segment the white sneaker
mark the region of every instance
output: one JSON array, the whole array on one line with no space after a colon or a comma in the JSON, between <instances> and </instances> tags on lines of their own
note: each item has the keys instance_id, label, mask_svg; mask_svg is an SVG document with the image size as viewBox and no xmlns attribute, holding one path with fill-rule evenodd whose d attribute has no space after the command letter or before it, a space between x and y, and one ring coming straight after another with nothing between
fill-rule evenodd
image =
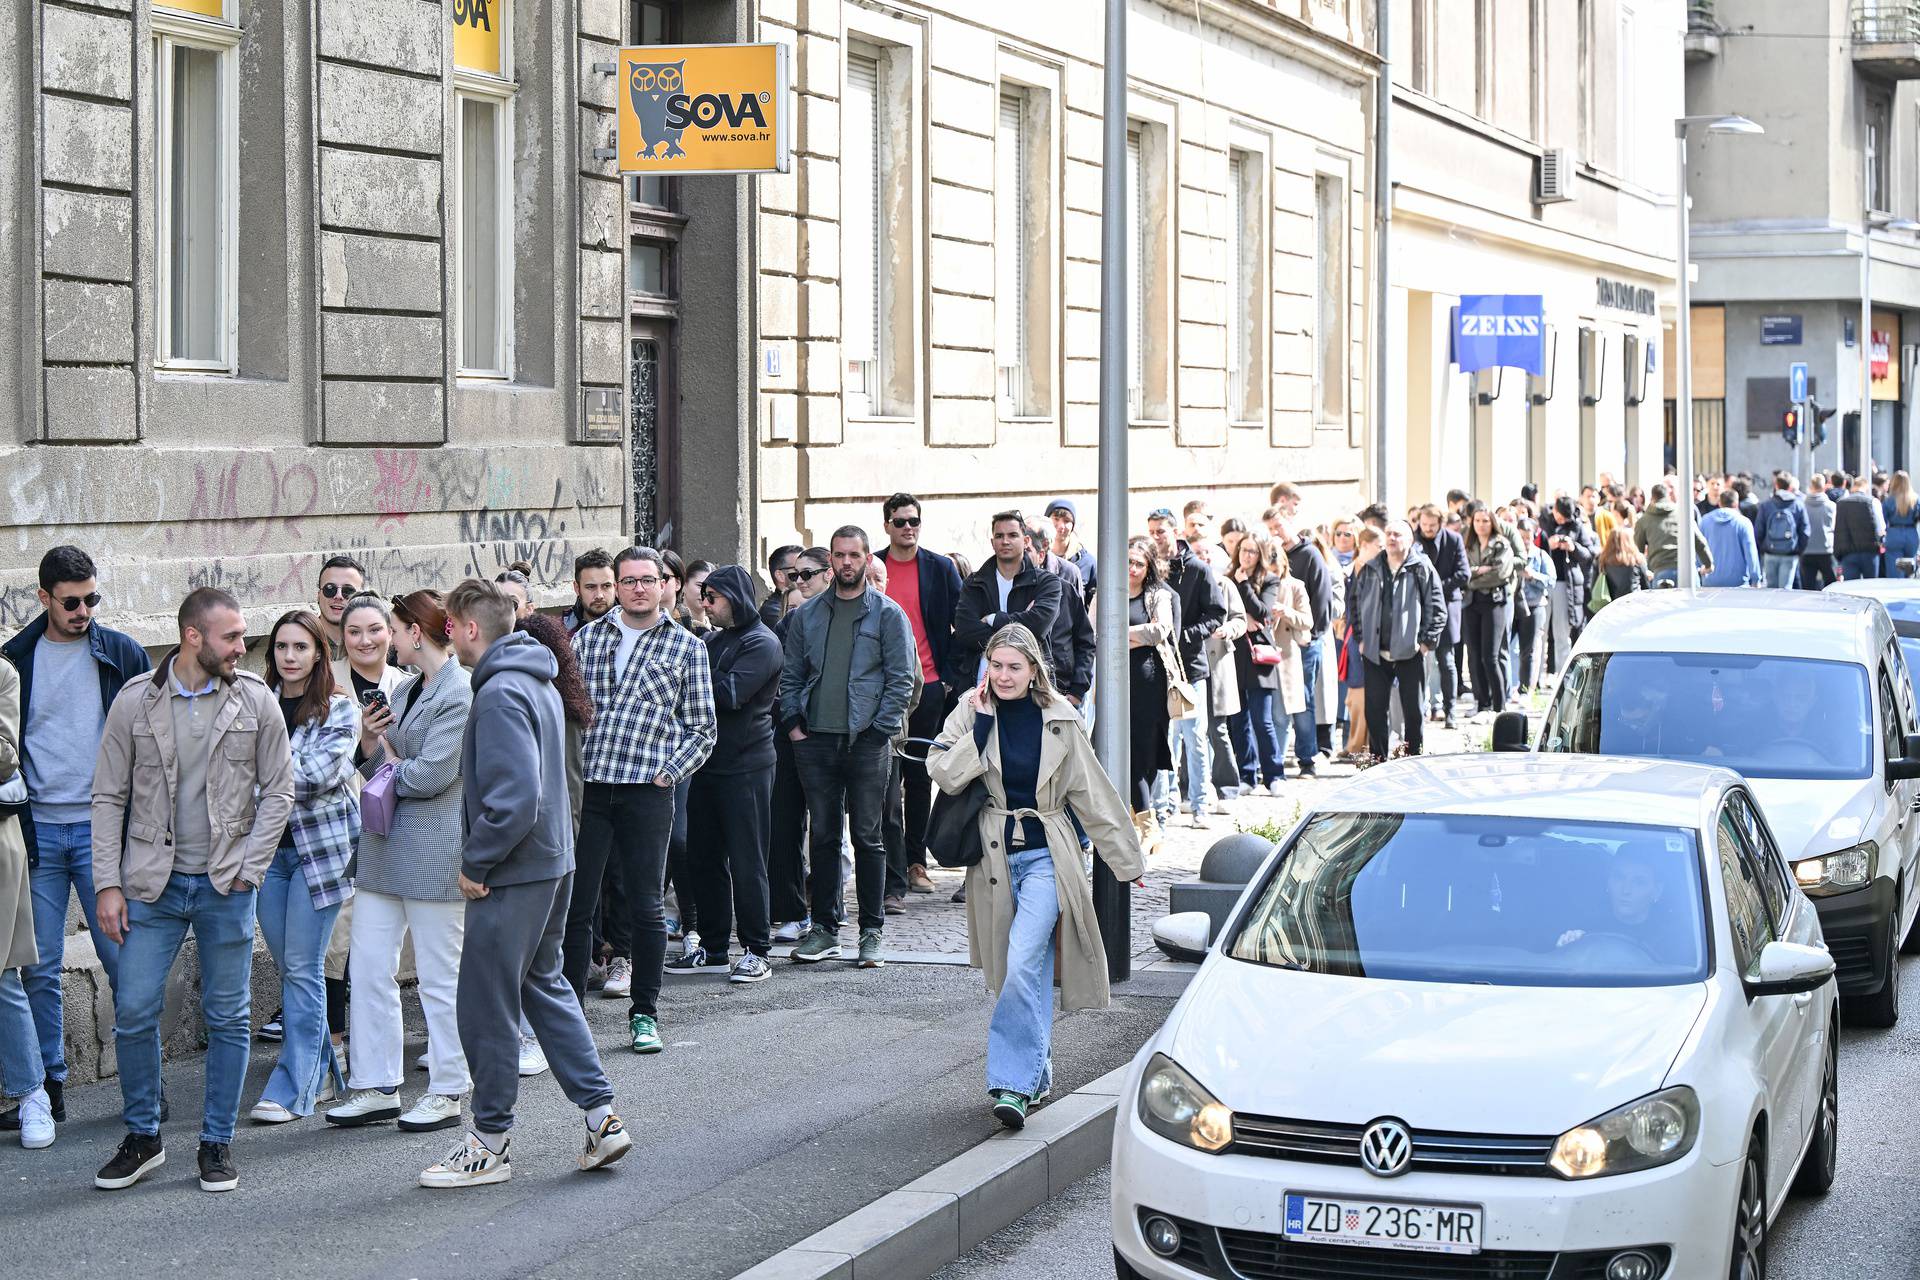
<instances>
[{"instance_id":1,"label":"white sneaker","mask_svg":"<svg viewBox=\"0 0 1920 1280\"><path fill-rule=\"evenodd\" d=\"M627 998L631 995L632 979L632 970L631 961L625 957L614 957L609 964L603 995L607 999Z\"/></svg>"},{"instance_id":2,"label":"white sneaker","mask_svg":"<svg viewBox=\"0 0 1920 1280\"><path fill-rule=\"evenodd\" d=\"M425 1132L451 1127L460 1123L462 1114L462 1099L429 1092L425 1094L404 1114L397 1119L400 1130L411 1132Z\"/></svg>"},{"instance_id":3,"label":"white sneaker","mask_svg":"<svg viewBox=\"0 0 1920 1280\"><path fill-rule=\"evenodd\" d=\"M584 1170L599 1168L616 1162L632 1148L632 1141L618 1116L609 1115L597 1131L589 1128L582 1152L578 1158L578 1166Z\"/></svg>"},{"instance_id":4,"label":"white sneaker","mask_svg":"<svg viewBox=\"0 0 1920 1280\"><path fill-rule=\"evenodd\" d=\"M778 944L788 944L797 943L804 934L806 927L805 922L799 921L777 922L771 936L771 942Z\"/></svg>"},{"instance_id":5,"label":"white sneaker","mask_svg":"<svg viewBox=\"0 0 1920 1280\"><path fill-rule=\"evenodd\" d=\"M353 1127L396 1119L402 1114L397 1095L374 1089L361 1089L353 1092L346 1103L325 1112L327 1123L347 1127Z\"/></svg>"},{"instance_id":6,"label":"white sneaker","mask_svg":"<svg viewBox=\"0 0 1920 1280\"><path fill-rule=\"evenodd\" d=\"M417 1180L423 1188L445 1189L507 1182L511 1176L509 1141L496 1156L476 1135L470 1131L440 1161L422 1171Z\"/></svg>"},{"instance_id":7,"label":"white sneaker","mask_svg":"<svg viewBox=\"0 0 1920 1280\"><path fill-rule=\"evenodd\" d=\"M416 1069L423 1071L430 1071L430 1050L428 1051L423 1051L417 1058L415 1062Z\"/></svg>"},{"instance_id":8,"label":"white sneaker","mask_svg":"<svg viewBox=\"0 0 1920 1280\"><path fill-rule=\"evenodd\" d=\"M695 951L700 949L701 944L699 932L692 930L687 930L684 935L684 944L681 953L686 956L691 956Z\"/></svg>"},{"instance_id":9,"label":"white sneaker","mask_svg":"<svg viewBox=\"0 0 1920 1280\"><path fill-rule=\"evenodd\" d=\"M518 1074L523 1077L534 1076L546 1072L549 1068L548 1060L535 1037L522 1036L520 1040Z\"/></svg>"},{"instance_id":10,"label":"white sneaker","mask_svg":"<svg viewBox=\"0 0 1920 1280\"><path fill-rule=\"evenodd\" d=\"M38 1088L21 1100L18 1113L21 1146L26 1149L43 1149L51 1146L55 1140L56 1132L49 1096L44 1088Z\"/></svg>"},{"instance_id":11,"label":"white sneaker","mask_svg":"<svg viewBox=\"0 0 1920 1280\"><path fill-rule=\"evenodd\" d=\"M269 1124L282 1124L294 1121L298 1118L282 1105L262 1098L249 1112L249 1118L256 1123Z\"/></svg>"}]
</instances>

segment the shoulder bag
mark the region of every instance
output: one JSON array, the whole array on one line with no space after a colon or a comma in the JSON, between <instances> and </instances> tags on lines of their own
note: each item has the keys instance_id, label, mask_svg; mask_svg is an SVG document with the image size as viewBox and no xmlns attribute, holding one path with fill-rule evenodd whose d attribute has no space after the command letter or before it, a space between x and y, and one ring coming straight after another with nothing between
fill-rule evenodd
<instances>
[{"instance_id":1,"label":"shoulder bag","mask_svg":"<svg viewBox=\"0 0 1920 1280\"><path fill-rule=\"evenodd\" d=\"M964 868L979 864L984 854L979 828L979 818L990 798L983 778L976 778L956 795L936 788L928 820L925 839L926 847L938 865L949 868Z\"/></svg>"}]
</instances>

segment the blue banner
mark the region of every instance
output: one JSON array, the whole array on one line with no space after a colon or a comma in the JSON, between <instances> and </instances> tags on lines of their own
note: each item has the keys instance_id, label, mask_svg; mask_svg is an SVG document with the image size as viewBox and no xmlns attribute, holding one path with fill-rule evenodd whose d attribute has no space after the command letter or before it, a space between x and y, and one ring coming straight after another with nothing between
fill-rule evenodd
<instances>
[{"instance_id":1,"label":"blue banner","mask_svg":"<svg viewBox=\"0 0 1920 1280\"><path fill-rule=\"evenodd\" d=\"M1542 295L1463 295L1455 314L1454 351L1455 361L1464 373L1501 366L1515 367L1535 376L1544 376L1544 341L1546 329Z\"/></svg>"}]
</instances>

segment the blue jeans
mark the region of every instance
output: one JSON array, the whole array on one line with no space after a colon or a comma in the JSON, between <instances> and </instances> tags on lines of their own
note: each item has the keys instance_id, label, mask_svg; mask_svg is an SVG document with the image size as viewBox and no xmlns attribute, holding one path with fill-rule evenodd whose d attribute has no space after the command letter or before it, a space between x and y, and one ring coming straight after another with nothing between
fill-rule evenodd
<instances>
[{"instance_id":1,"label":"blue jeans","mask_svg":"<svg viewBox=\"0 0 1920 1280\"><path fill-rule=\"evenodd\" d=\"M1047 848L1031 848L1011 852L1008 858L1015 912L1010 929L1005 981L990 1020L987 1059L988 1090L1012 1090L1032 1098L1050 1088L1050 1049L1053 1018L1054 934L1060 912L1052 856Z\"/></svg>"},{"instance_id":2,"label":"blue jeans","mask_svg":"<svg viewBox=\"0 0 1920 1280\"><path fill-rule=\"evenodd\" d=\"M82 913L111 987L117 984L119 947L98 929L91 861L91 822L60 824L36 822L34 827L39 862L31 873L34 931L41 962L23 969L21 978L31 1005L46 1077L62 1083L67 1077L64 1043L62 983L66 914L70 891L77 894Z\"/></svg>"},{"instance_id":3,"label":"blue jeans","mask_svg":"<svg viewBox=\"0 0 1920 1280\"><path fill-rule=\"evenodd\" d=\"M1243 710L1233 716L1232 720L1242 782L1249 788L1280 781L1284 775L1282 741L1272 718L1275 690L1256 686L1243 691Z\"/></svg>"},{"instance_id":4,"label":"blue jeans","mask_svg":"<svg viewBox=\"0 0 1920 1280\"><path fill-rule=\"evenodd\" d=\"M127 901L129 929L121 949L115 1027L125 1123L130 1134L158 1135L161 1092L161 1018L167 978L190 926L196 936L201 973L200 992L207 1037L202 1142L231 1143L248 1065L250 1041L250 983L256 902L254 891L219 895L207 876L175 873L155 902Z\"/></svg>"},{"instance_id":5,"label":"blue jeans","mask_svg":"<svg viewBox=\"0 0 1920 1280\"><path fill-rule=\"evenodd\" d=\"M1196 812L1203 810L1206 802L1206 790L1211 768L1211 751L1206 729L1207 722L1204 710L1209 693L1208 682L1202 679L1192 681L1198 703L1192 715L1170 722L1171 756L1178 768L1184 754L1187 788L1187 800Z\"/></svg>"},{"instance_id":6,"label":"blue jeans","mask_svg":"<svg viewBox=\"0 0 1920 1280\"><path fill-rule=\"evenodd\" d=\"M1839 556L1841 575L1846 580L1858 580L1878 577L1879 558L1878 552L1854 552Z\"/></svg>"},{"instance_id":7,"label":"blue jeans","mask_svg":"<svg viewBox=\"0 0 1920 1280\"><path fill-rule=\"evenodd\" d=\"M268 870L259 891L259 926L281 974L284 1036L277 1061L260 1096L301 1117L312 1114L319 1089L330 1068L341 1086L327 1028L324 958L340 903L315 909L297 850L281 847Z\"/></svg>"},{"instance_id":8,"label":"blue jeans","mask_svg":"<svg viewBox=\"0 0 1920 1280\"><path fill-rule=\"evenodd\" d=\"M0 1097L21 1098L42 1087L45 1075L38 1043L33 1030L33 1017L18 971L0 971Z\"/></svg>"},{"instance_id":9,"label":"blue jeans","mask_svg":"<svg viewBox=\"0 0 1920 1280\"><path fill-rule=\"evenodd\" d=\"M1315 768L1314 761L1319 749L1315 711L1320 667L1320 651L1318 641L1301 645L1300 654L1305 692L1305 708L1289 717L1283 713L1280 720L1275 722L1280 741L1279 747L1284 757L1285 733L1280 727L1282 722L1289 722L1292 728L1295 757L1302 773L1312 772Z\"/></svg>"},{"instance_id":10,"label":"blue jeans","mask_svg":"<svg viewBox=\"0 0 1920 1280\"><path fill-rule=\"evenodd\" d=\"M1798 555L1779 555L1767 553L1762 556L1764 579L1767 587L1779 589L1795 587L1799 560Z\"/></svg>"}]
</instances>

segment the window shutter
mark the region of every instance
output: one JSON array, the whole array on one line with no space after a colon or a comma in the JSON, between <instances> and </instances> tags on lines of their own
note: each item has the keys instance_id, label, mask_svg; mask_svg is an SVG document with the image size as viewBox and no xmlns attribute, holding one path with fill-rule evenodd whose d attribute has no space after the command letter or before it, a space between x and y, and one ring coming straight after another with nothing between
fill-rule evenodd
<instances>
[{"instance_id":1,"label":"window shutter","mask_svg":"<svg viewBox=\"0 0 1920 1280\"><path fill-rule=\"evenodd\" d=\"M877 58L850 53L847 60L845 99L842 112L844 194L842 232L842 277L845 357L849 366L878 359L881 310L880 212L882 177L879 119L879 70Z\"/></svg>"},{"instance_id":2,"label":"window shutter","mask_svg":"<svg viewBox=\"0 0 1920 1280\"><path fill-rule=\"evenodd\" d=\"M1144 279L1146 268L1146 193L1141 173L1142 159L1141 134L1131 129L1127 136L1126 190L1128 241L1127 247L1128 261L1127 302L1130 338L1127 373L1131 415L1137 418L1143 410L1143 361L1145 348Z\"/></svg>"},{"instance_id":3,"label":"window shutter","mask_svg":"<svg viewBox=\"0 0 1920 1280\"><path fill-rule=\"evenodd\" d=\"M1004 94L999 101L996 158L996 204L998 209L996 236L996 345L1004 382L1003 391L1010 412L1020 412L1027 355L1026 306L1029 268L1026 211L1028 202L1023 101L1018 94Z\"/></svg>"},{"instance_id":4,"label":"window shutter","mask_svg":"<svg viewBox=\"0 0 1920 1280\"><path fill-rule=\"evenodd\" d=\"M1247 207L1244 157L1238 152L1230 154L1227 181L1229 205L1226 252L1227 264L1226 276L1229 293L1226 303L1227 340L1226 349L1230 417L1237 419L1244 415L1246 402L1245 381L1247 371L1246 340L1250 288L1244 263Z\"/></svg>"}]
</instances>

